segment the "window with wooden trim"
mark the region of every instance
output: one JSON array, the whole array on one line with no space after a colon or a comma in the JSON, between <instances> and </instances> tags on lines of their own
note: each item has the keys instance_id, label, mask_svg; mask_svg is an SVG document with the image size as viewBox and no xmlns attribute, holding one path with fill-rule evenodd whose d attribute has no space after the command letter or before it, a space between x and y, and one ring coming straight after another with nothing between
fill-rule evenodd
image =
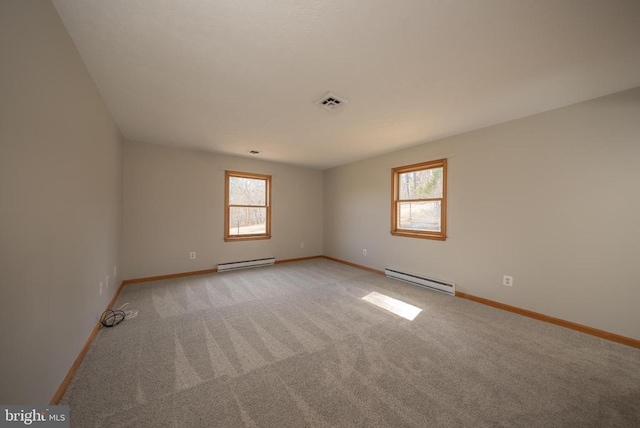
<instances>
[{"instance_id":1,"label":"window with wooden trim","mask_svg":"<svg viewBox=\"0 0 640 428\"><path fill-rule=\"evenodd\" d=\"M446 240L446 206L447 184L447 159L441 159L433 161L399 167L392 169L392 200L391 235L440 240Z\"/></svg>"},{"instance_id":2,"label":"window with wooden trim","mask_svg":"<svg viewBox=\"0 0 640 428\"><path fill-rule=\"evenodd\" d=\"M259 174L230 171L225 171L225 241L233 241L267 239L271 239L271 176Z\"/></svg>"}]
</instances>

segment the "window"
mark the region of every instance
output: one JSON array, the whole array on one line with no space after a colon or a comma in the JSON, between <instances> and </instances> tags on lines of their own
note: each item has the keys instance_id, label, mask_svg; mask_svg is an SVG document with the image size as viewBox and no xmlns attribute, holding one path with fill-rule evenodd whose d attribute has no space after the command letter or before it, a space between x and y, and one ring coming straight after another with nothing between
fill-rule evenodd
<instances>
[{"instance_id":1,"label":"window","mask_svg":"<svg viewBox=\"0 0 640 428\"><path fill-rule=\"evenodd\" d=\"M271 239L271 234L270 222L271 218L271 176L258 174L226 171L225 176L225 241L253 240L258 239Z\"/></svg>"},{"instance_id":2,"label":"window","mask_svg":"<svg viewBox=\"0 0 640 428\"><path fill-rule=\"evenodd\" d=\"M440 240L446 240L446 197L447 159L442 159L429 162L400 167L392 169L392 222L391 235Z\"/></svg>"}]
</instances>

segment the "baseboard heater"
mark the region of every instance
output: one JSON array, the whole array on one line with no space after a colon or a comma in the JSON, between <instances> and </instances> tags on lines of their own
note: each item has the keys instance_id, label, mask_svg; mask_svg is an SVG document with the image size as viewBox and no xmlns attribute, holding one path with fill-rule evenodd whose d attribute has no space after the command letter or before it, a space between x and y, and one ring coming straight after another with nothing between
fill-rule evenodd
<instances>
[{"instance_id":1,"label":"baseboard heater","mask_svg":"<svg viewBox=\"0 0 640 428\"><path fill-rule=\"evenodd\" d=\"M217 272L222 272L234 270L266 266L273 265L275 262L275 258L263 258L265 259L260 259L244 261L232 262L228 263L218 264L217 268Z\"/></svg>"},{"instance_id":2,"label":"baseboard heater","mask_svg":"<svg viewBox=\"0 0 640 428\"><path fill-rule=\"evenodd\" d=\"M398 271L386 268L384 274L388 277L424 287L450 295L455 297L455 284L443 281Z\"/></svg>"}]
</instances>

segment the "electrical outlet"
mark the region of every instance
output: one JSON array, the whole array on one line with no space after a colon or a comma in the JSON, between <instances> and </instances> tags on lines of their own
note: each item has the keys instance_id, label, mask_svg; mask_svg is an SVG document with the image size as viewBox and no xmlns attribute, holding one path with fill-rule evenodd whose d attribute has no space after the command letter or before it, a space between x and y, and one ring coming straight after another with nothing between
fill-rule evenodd
<instances>
[{"instance_id":1,"label":"electrical outlet","mask_svg":"<svg viewBox=\"0 0 640 428\"><path fill-rule=\"evenodd\" d=\"M196 252L190 252L190 254L189 258L193 260L194 259L196 259Z\"/></svg>"},{"instance_id":2,"label":"electrical outlet","mask_svg":"<svg viewBox=\"0 0 640 428\"><path fill-rule=\"evenodd\" d=\"M114 266L113 271L113 276L114 278L117 277L117 266Z\"/></svg>"},{"instance_id":3,"label":"electrical outlet","mask_svg":"<svg viewBox=\"0 0 640 428\"><path fill-rule=\"evenodd\" d=\"M300 248L303 249L305 245L304 242L301 242L300 244Z\"/></svg>"},{"instance_id":4,"label":"electrical outlet","mask_svg":"<svg viewBox=\"0 0 640 428\"><path fill-rule=\"evenodd\" d=\"M503 285L506 286L512 287L513 285L513 278L512 276L504 275L503 278Z\"/></svg>"},{"instance_id":5,"label":"electrical outlet","mask_svg":"<svg viewBox=\"0 0 640 428\"><path fill-rule=\"evenodd\" d=\"M105 281L106 285L107 290L109 287L109 275L107 275L106 278L106 283Z\"/></svg>"},{"instance_id":6,"label":"electrical outlet","mask_svg":"<svg viewBox=\"0 0 640 428\"><path fill-rule=\"evenodd\" d=\"M362 253L364 256L367 256L367 251L368 250L364 249L363 248Z\"/></svg>"},{"instance_id":7,"label":"electrical outlet","mask_svg":"<svg viewBox=\"0 0 640 428\"><path fill-rule=\"evenodd\" d=\"M103 282L100 282L99 287L99 289L100 297L103 293Z\"/></svg>"}]
</instances>

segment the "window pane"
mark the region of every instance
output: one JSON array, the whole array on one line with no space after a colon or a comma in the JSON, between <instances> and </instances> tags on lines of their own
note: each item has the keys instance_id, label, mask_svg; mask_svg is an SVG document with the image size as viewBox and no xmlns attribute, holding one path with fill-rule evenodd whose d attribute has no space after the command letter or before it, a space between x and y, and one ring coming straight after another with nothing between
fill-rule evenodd
<instances>
[{"instance_id":1,"label":"window pane","mask_svg":"<svg viewBox=\"0 0 640 428\"><path fill-rule=\"evenodd\" d=\"M398 229L437 232L441 232L441 201L429 201L427 202L403 202L398 204Z\"/></svg>"},{"instance_id":2,"label":"window pane","mask_svg":"<svg viewBox=\"0 0 640 428\"><path fill-rule=\"evenodd\" d=\"M267 208L241 207L230 207L229 220L229 234L233 236L252 234L267 234L266 223Z\"/></svg>"},{"instance_id":3,"label":"window pane","mask_svg":"<svg viewBox=\"0 0 640 428\"><path fill-rule=\"evenodd\" d=\"M404 200L411 199L434 198L441 198L443 194L443 167L435 168L404 173L399 174L400 199Z\"/></svg>"},{"instance_id":4,"label":"window pane","mask_svg":"<svg viewBox=\"0 0 640 428\"><path fill-rule=\"evenodd\" d=\"M237 177L229 177L229 205L251 205L262 206L266 205L266 180Z\"/></svg>"}]
</instances>

